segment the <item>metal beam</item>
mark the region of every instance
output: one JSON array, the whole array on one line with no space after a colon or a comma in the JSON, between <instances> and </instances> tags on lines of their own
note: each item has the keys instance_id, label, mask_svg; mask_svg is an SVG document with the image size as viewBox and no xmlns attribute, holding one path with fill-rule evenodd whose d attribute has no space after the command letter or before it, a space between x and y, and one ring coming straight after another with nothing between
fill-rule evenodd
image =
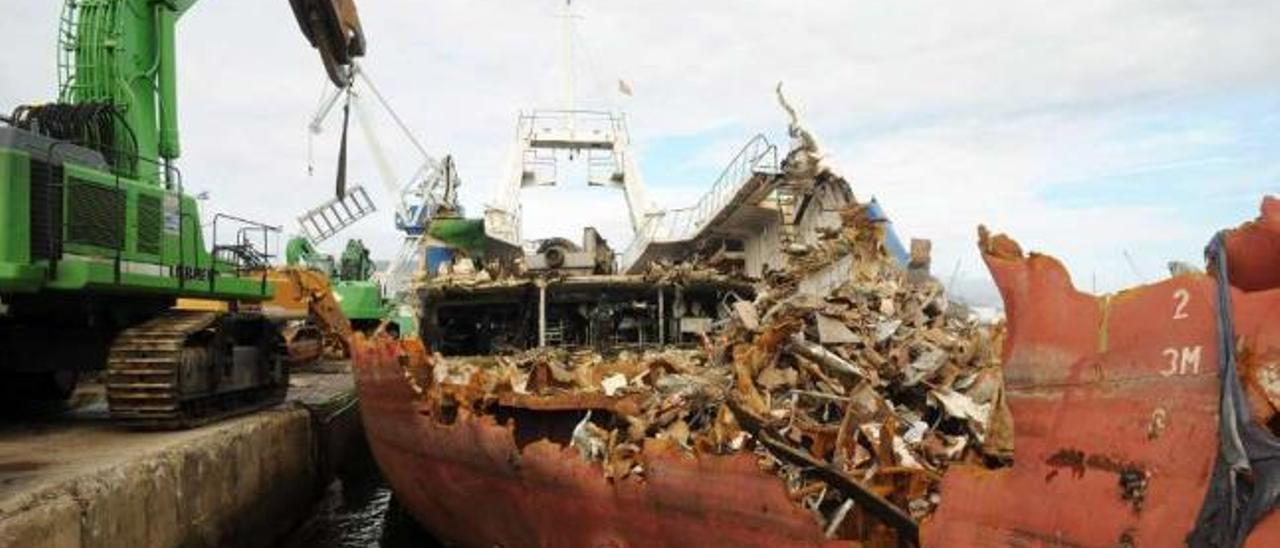
<instances>
[{"instance_id":1,"label":"metal beam","mask_svg":"<svg viewBox=\"0 0 1280 548\"><path fill-rule=\"evenodd\" d=\"M538 326L538 347L542 348L546 346L546 298L547 286L544 281L539 281L538 285L539 291Z\"/></svg>"},{"instance_id":2,"label":"metal beam","mask_svg":"<svg viewBox=\"0 0 1280 548\"><path fill-rule=\"evenodd\" d=\"M665 328L665 304L664 289L660 284L657 289L658 323L658 345L666 345Z\"/></svg>"}]
</instances>

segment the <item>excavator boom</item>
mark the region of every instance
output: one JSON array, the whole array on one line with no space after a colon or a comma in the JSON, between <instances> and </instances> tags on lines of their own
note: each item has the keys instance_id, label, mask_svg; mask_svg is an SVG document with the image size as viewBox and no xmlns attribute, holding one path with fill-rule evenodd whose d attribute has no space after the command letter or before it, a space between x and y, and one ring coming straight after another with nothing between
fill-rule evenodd
<instances>
[{"instance_id":1,"label":"excavator boom","mask_svg":"<svg viewBox=\"0 0 1280 548\"><path fill-rule=\"evenodd\" d=\"M62 53L59 69L60 95L58 104L27 107L21 116L13 116L21 127L98 150L118 175L154 184L173 183L162 164L180 157L177 76L178 23L199 0L66 0L57 46ZM349 86L355 58L364 55L366 43L354 0L288 0L305 38L318 50L330 79L341 88Z\"/></svg>"},{"instance_id":2,"label":"excavator boom","mask_svg":"<svg viewBox=\"0 0 1280 548\"><path fill-rule=\"evenodd\" d=\"M353 331L350 321L343 313L334 295L329 279L325 274L304 267L286 266L272 268L266 273L267 279L273 283L276 290L272 300L262 306L268 315L283 319L309 319L321 331L326 349L330 355L350 356L350 341Z\"/></svg>"}]
</instances>

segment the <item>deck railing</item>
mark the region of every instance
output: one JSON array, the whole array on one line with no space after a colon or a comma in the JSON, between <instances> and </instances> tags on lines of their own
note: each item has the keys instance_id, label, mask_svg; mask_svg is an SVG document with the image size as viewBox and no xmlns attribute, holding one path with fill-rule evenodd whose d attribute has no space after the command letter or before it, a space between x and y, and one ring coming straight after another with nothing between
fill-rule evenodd
<instances>
[{"instance_id":1,"label":"deck railing","mask_svg":"<svg viewBox=\"0 0 1280 548\"><path fill-rule=\"evenodd\" d=\"M727 206L748 181L758 174L777 174L780 169L777 148L763 134L757 134L746 143L722 171L710 188L693 206L662 211L650 215L644 227L638 231L622 257L621 268L625 272L641 257L650 244L657 242L673 242L693 239Z\"/></svg>"}]
</instances>

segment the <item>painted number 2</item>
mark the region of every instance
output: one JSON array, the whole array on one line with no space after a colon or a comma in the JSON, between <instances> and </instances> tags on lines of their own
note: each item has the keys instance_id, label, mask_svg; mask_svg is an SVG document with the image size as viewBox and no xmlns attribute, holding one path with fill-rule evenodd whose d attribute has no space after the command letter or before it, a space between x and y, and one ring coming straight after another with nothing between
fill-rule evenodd
<instances>
[{"instance_id":1,"label":"painted number 2","mask_svg":"<svg viewBox=\"0 0 1280 548\"><path fill-rule=\"evenodd\" d=\"M1186 312L1186 308L1190 300L1190 294L1188 290L1184 288L1175 291L1173 297L1175 304L1173 316L1174 321L1188 318L1189 316Z\"/></svg>"},{"instance_id":2,"label":"painted number 2","mask_svg":"<svg viewBox=\"0 0 1280 548\"><path fill-rule=\"evenodd\" d=\"M1161 375L1167 377L1178 375L1199 375L1202 352L1202 346L1198 346L1174 347L1167 348L1162 351L1162 355L1168 363L1168 368L1161 371ZM1176 321L1189 318L1186 308L1190 301L1190 291L1184 288L1178 288L1173 294L1174 305L1172 319Z\"/></svg>"}]
</instances>

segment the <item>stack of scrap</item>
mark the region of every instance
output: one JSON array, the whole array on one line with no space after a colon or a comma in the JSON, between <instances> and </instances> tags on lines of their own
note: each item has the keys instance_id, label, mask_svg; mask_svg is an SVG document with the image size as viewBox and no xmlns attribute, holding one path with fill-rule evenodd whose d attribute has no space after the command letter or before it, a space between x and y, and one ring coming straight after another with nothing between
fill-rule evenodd
<instances>
[{"instance_id":1,"label":"stack of scrap","mask_svg":"<svg viewBox=\"0 0 1280 548\"><path fill-rule=\"evenodd\" d=\"M1003 326L979 323L947 300L942 286L933 278L905 270L889 259L884 247L884 231L863 205L855 204L842 211L842 227L835 235L794 255L791 271L770 276L771 285L754 303L738 303L736 320L719 338L721 362L731 364L735 380L726 403L744 429L752 435L763 466L783 477L802 504L813 510L831 535L843 527L853 527L854 538L866 538L869 513L882 521L903 520L902 511L917 521L929 515L941 499L937 489L941 474L951 462L963 459L1002 461L1012 458L1012 418L1005 401L999 357ZM854 255L849 279L820 298L796 292L794 280L846 255ZM893 508L875 509L887 501Z\"/></svg>"},{"instance_id":2,"label":"stack of scrap","mask_svg":"<svg viewBox=\"0 0 1280 548\"><path fill-rule=\"evenodd\" d=\"M734 317L695 349L675 349L604 356L585 350L539 349L512 356L488 357L482 366L467 360L434 360L435 401L484 409L475 402L518 401L529 408L582 410L570 442L584 459L598 463L608 481L644 481L645 446L677 447L693 456L753 453L762 471L778 475L795 502L810 511L830 538L914 540L918 522L930 515L940 502L939 482L949 464L964 459L996 464L1012 459L1013 425L1005 397L1000 359L1004 325L981 322L947 299L943 286L927 274L929 246L926 241L913 241L910 265L897 265L885 250L885 226L874 219L868 207L850 200L837 227L818 228L814 241L787 244L788 266L766 272L754 300L733 303ZM783 99L798 145L787 157L782 175L790 189L849 184L824 162L818 146ZM694 261L676 264L654 263L645 278L654 284L679 284L723 275ZM803 280L839 261L850 264L848 276L823 296L797 291Z\"/></svg>"},{"instance_id":3,"label":"stack of scrap","mask_svg":"<svg viewBox=\"0 0 1280 548\"><path fill-rule=\"evenodd\" d=\"M607 480L644 479L644 441L658 438L693 455L755 452L761 469L779 476L798 503L811 510L831 537L869 538L888 525L906 527L929 515L939 502L938 483L949 463L963 459L1001 461L1012 456L1012 421L1005 401L999 357L1003 327L972 320L947 301L942 286L931 277L912 275L889 259L883 245L884 232L856 203L842 212L842 226L832 237L794 257L794 267L771 275L756 300L735 303L735 319L700 347L603 356L588 350L537 349L514 355L471 360L437 360L433 373L436 386L468 386L466 400L506 397L608 401L610 405L588 405L571 438L582 457L599 463ZM851 253L856 258L848 280L820 298L797 293L795 280L817 265Z\"/></svg>"},{"instance_id":4,"label":"stack of scrap","mask_svg":"<svg viewBox=\"0 0 1280 548\"><path fill-rule=\"evenodd\" d=\"M643 274L645 282L661 285L685 285L700 282L720 282L743 279L741 276L726 274L699 261L685 261L673 263L665 259L661 259L650 263Z\"/></svg>"},{"instance_id":5,"label":"stack of scrap","mask_svg":"<svg viewBox=\"0 0 1280 548\"><path fill-rule=\"evenodd\" d=\"M477 269L474 261L470 257L460 254L452 260L441 263L434 274L434 279L437 284L445 285L468 286L482 285L493 280L494 276L491 272L491 268Z\"/></svg>"}]
</instances>

